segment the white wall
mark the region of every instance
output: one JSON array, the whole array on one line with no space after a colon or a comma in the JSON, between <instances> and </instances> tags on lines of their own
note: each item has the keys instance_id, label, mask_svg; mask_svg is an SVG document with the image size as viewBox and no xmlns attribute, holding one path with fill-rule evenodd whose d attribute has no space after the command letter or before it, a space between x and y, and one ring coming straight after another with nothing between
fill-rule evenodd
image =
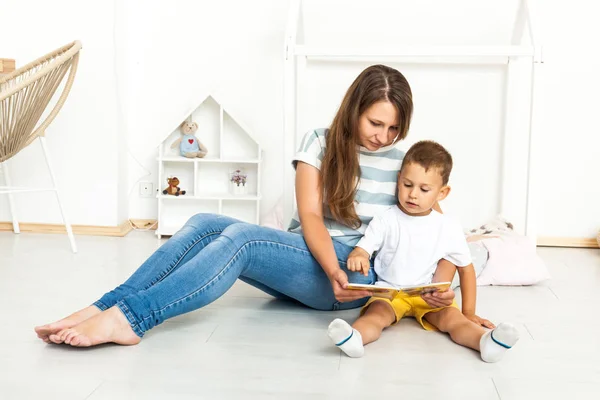
<instances>
[{"instance_id":1,"label":"white wall","mask_svg":"<svg viewBox=\"0 0 600 400\"><path fill-rule=\"evenodd\" d=\"M543 80L540 86L540 106L539 133L543 137L539 167L540 171L539 232L540 236L575 237L595 237L600 227L600 179L598 164L600 153L600 120L598 116L600 108L600 52L597 47L600 30L597 18L600 13L600 5L596 2L581 0L567 2L557 1L540 2L540 14L545 43L544 52Z\"/></svg>"},{"instance_id":2,"label":"white wall","mask_svg":"<svg viewBox=\"0 0 600 400\"><path fill-rule=\"evenodd\" d=\"M14 40L0 39L0 56L17 58L19 65L77 37L84 42L80 70L71 96L49 132L49 142L74 224L117 225L128 215L133 218L156 218L156 201L138 197L137 180L156 181L155 147L206 92L212 89L238 119L251 129L264 147L263 216L282 194L273 184L283 178L282 155L283 41L289 1L267 0L248 2L239 0L209 1L178 0L173 2L130 0L104 4L83 10L76 1L58 0L53 2L4 0L2 9L15 17L3 18L3 30L19 30ZM593 18L598 8L588 1L575 0L568 3L556 1L535 1L543 34L545 61L536 128L544 138L539 162L542 195L539 200L539 236L593 237L600 224L598 177L594 166L600 146L596 93L600 90L600 53L593 51L600 31ZM415 89L415 117L407 145L427 136L444 142L455 154L454 191L446 206L463 215L465 225L476 225L499 209L498 170L503 73L498 67L424 67L414 64L400 67ZM367 12L361 1L344 1L343 11L353 10L363 13L363 24L376 30L382 43L403 26L413 41L424 42L438 38L466 43L501 40L509 33L513 2L471 2L475 7L455 7L446 19L424 11L436 9L441 3L431 0L409 9L395 7L394 12ZM314 111L303 123L307 127L327 125L349 82L364 65L310 69L316 82L305 90L318 94L309 105ZM50 205L42 211L22 195L24 207L19 210L24 219L39 222L59 222L59 216ZM326 13L323 5L312 31L326 29L339 11L340 1L328 1L334 13ZM14 164L31 162L37 167L44 167L37 148L26 150ZM492 10L490 21L477 17L467 30L470 16L482 14L483 3ZM0 220L9 220L5 201L0 197ZM37 28L35 22L52 21L52 29ZM447 105L463 105L457 113ZM26 13L34 8L39 14ZM352 29L341 33L352 35Z\"/></svg>"},{"instance_id":3,"label":"white wall","mask_svg":"<svg viewBox=\"0 0 600 400\"><path fill-rule=\"evenodd\" d=\"M0 55L17 59L17 66L21 66L74 40L81 40L83 44L79 67L72 91L63 108L47 131L48 145L68 213L72 222L76 224L113 226L123 222L127 212L119 186L121 173L126 173L126 167L119 160L119 138L124 136L124 129L119 122L117 108L117 90L114 67L115 51L113 32L115 10L113 2L94 2L84 4L74 0L33 1L2 0L0 8L1 20ZM26 186L50 184L40 145L36 142L11 160L12 180ZM49 193L15 194L18 216L21 221L49 223L61 222L60 215L54 195ZM6 196L0 196L0 221L10 220Z\"/></svg>"},{"instance_id":4,"label":"white wall","mask_svg":"<svg viewBox=\"0 0 600 400\"><path fill-rule=\"evenodd\" d=\"M231 114L250 130L263 148L263 200L261 204L261 214L268 212L280 195L280 188L272 183L282 181L281 150L283 144L282 127L282 110L283 42L288 1L268 0L249 2L230 0L216 2L184 0L175 2L179 7L165 7L163 2L129 1L133 5L129 10L128 20L136 22L129 25L128 33L135 44L130 53L135 70L129 76L132 86L131 110L130 150L139 162L132 160L129 180L132 190L130 201L130 214L132 218L157 218L156 200L138 197L138 188L134 183L140 179L151 181L161 189L167 186L165 182L157 182L156 146L179 125L187 112L195 109L209 91L215 94ZM198 137L202 142L202 132L197 132Z\"/></svg>"}]
</instances>

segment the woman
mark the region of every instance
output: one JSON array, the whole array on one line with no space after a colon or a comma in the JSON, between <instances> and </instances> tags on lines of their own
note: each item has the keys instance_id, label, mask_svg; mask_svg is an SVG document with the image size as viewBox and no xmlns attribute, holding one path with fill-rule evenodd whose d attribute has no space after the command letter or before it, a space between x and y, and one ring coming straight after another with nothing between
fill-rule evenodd
<instances>
[{"instance_id":1,"label":"woman","mask_svg":"<svg viewBox=\"0 0 600 400\"><path fill-rule=\"evenodd\" d=\"M186 225L152 255L126 282L106 294L92 305L54 323L34 328L39 337L46 342L65 343L74 346L91 346L107 342L129 345L139 343L145 332L169 318L203 307L220 297L239 279L279 298L292 299L314 309L331 310L355 308L364 305L370 293L345 290L348 281L371 284L376 280L372 269L367 276L346 269L346 259L373 216L395 203L395 178L404 154L394 146L407 135L412 115L412 96L409 84L399 71L382 65L375 65L364 70L350 86L329 129L307 133L295 158L297 212L288 232L247 224L222 215L199 214L191 218ZM434 307L451 304L455 294L451 291L425 298ZM447 262L436 272L436 280L452 280L455 268Z\"/></svg>"}]
</instances>

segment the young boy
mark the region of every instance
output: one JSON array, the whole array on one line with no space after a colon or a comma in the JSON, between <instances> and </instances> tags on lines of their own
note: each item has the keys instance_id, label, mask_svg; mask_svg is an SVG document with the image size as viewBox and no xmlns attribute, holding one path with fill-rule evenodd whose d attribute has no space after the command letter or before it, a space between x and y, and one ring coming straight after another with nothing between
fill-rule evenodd
<instances>
[{"instance_id":1,"label":"young boy","mask_svg":"<svg viewBox=\"0 0 600 400\"><path fill-rule=\"evenodd\" d=\"M397 323L404 316L413 316L427 330L438 330L449 333L454 342L479 351L483 360L487 362L499 361L507 349L511 348L518 340L518 332L512 325L504 323L488 332L481 325L494 326L475 315L476 280L468 246L460 225L457 221L433 210L435 203L447 197L450 191L448 181L452 166L452 156L440 145L431 141L421 141L412 146L407 153L398 176L397 187L398 204L372 219L364 235L348 257L348 269L368 273L371 255L377 250L374 267L378 277L377 284L388 286L405 286L431 283L438 261L444 258L458 267L462 297L462 314L456 304L441 308L432 308L420 297L386 299L372 297L361 311L361 315L352 326L340 319L335 319L329 326L328 333L334 344L351 357L361 357L365 351L363 345L377 340L385 328Z\"/></svg>"}]
</instances>

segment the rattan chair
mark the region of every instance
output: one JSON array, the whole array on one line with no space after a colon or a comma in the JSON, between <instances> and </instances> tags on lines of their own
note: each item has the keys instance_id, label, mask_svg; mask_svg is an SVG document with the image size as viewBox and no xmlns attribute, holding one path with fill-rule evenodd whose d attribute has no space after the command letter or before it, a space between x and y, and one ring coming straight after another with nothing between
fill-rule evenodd
<instances>
[{"instance_id":1,"label":"rattan chair","mask_svg":"<svg viewBox=\"0 0 600 400\"><path fill-rule=\"evenodd\" d=\"M8 194L10 211L12 216L13 229L16 234L20 232L12 193L43 191L52 191L56 194L59 206L73 252L77 251L76 245L71 226L67 219L56 184L56 180L51 164L45 139L45 131L61 109L69 93L73 83L77 68L81 46L81 42L75 41L24 66L7 75L0 78L0 167L3 171L5 180L5 186L0 186L0 194ZM42 188L21 187L11 186L8 161L26 147L30 145L35 139L39 139L51 177L52 187ZM41 117L53 98L68 72L68 77L54 106L45 119L40 123Z\"/></svg>"}]
</instances>

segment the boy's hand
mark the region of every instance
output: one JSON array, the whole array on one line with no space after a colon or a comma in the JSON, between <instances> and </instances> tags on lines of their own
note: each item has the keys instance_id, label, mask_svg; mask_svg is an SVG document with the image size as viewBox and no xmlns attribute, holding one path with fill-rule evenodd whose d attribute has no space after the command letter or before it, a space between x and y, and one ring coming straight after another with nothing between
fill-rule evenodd
<instances>
[{"instance_id":1,"label":"boy's hand","mask_svg":"<svg viewBox=\"0 0 600 400\"><path fill-rule=\"evenodd\" d=\"M348 257L347 264L348 270L356 272L362 272L363 276L368 276L369 271L370 267L370 255L363 249L359 247L355 247Z\"/></svg>"},{"instance_id":2,"label":"boy's hand","mask_svg":"<svg viewBox=\"0 0 600 400\"><path fill-rule=\"evenodd\" d=\"M444 307L451 306L455 297L455 292L451 289L444 291L437 291L432 293L428 293L421 295L422 299L432 308L439 308Z\"/></svg>"},{"instance_id":3,"label":"boy's hand","mask_svg":"<svg viewBox=\"0 0 600 400\"><path fill-rule=\"evenodd\" d=\"M490 329L494 329L496 327L493 323L474 314L465 314L465 315L469 320L473 322L479 326L482 326Z\"/></svg>"}]
</instances>

